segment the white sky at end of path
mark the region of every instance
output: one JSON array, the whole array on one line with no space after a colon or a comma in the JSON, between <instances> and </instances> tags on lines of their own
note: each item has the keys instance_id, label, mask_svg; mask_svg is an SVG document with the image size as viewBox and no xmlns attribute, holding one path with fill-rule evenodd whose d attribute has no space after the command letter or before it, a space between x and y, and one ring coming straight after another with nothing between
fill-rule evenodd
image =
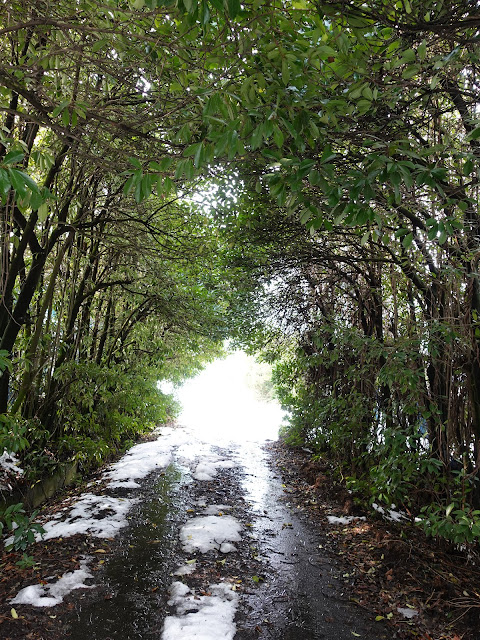
<instances>
[{"instance_id":1,"label":"white sky at end of path","mask_svg":"<svg viewBox=\"0 0 480 640\"><path fill-rule=\"evenodd\" d=\"M269 439L274 440L278 439L278 432L285 415L278 402L259 399L257 392L247 384L247 377L254 364L254 359L242 352L234 352L225 358L211 363L196 377L185 382L182 387L176 390L176 395L183 408L177 422L191 428L198 437L206 441L220 446L232 442L262 442Z\"/></svg>"},{"instance_id":2,"label":"white sky at end of path","mask_svg":"<svg viewBox=\"0 0 480 640\"><path fill-rule=\"evenodd\" d=\"M80 569L63 574L56 582L48 584L37 584L28 586L22 589L10 602L12 604L28 604L37 607L52 607L62 602L64 597L74 590L82 588L87 589L94 586L84 584L85 580L94 576L86 569L87 563L87 558L81 561Z\"/></svg>"},{"instance_id":3,"label":"white sky at end of path","mask_svg":"<svg viewBox=\"0 0 480 640\"><path fill-rule=\"evenodd\" d=\"M240 533L242 526L240 522L231 516L216 516L211 515L192 518L184 525L180 529L180 538L184 552L190 553L197 551L205 553L211 550L218 550L223 553L226 553L237 550L232 543L241 541Z\"/></svg>"},{"instance_id":4,"label":"white sky at end of path","mask_svg":"<svg viewBox=\"0 0 480 640\"><path fill-rule=\"evenodd\" d=\"M161 640L233 640L236 630L234 619L238 603L238 595L232 590L230 585L221 583L209 585L208 590L211 595L199 596L191 592L187 586L180 582L175 582L171 585L170 592L171 598L168 604L176 607L176 616L168 616L165 620Z\"/></svg>"}]
</instances>

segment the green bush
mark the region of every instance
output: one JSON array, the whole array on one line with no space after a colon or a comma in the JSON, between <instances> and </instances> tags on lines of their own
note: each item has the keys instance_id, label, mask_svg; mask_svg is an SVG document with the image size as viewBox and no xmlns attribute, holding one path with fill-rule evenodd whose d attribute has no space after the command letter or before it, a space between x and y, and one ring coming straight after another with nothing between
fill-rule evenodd
<instances>
[{"instance_id":1,"label":"green bush","mask_svg":"<svg viewBox=\"0 0 480 640\"><path fill-rule=\"evenodd\" d=\"M34 521L38 514L38 510L29 515L24 511L23 502L6 507L0 514L0 535L5 530L12 532L13 538L12 542L6 546L6 550L24 551L27 547L35 541L35 533L43 534L45 531L42 526Z\"/></svg>"}]
</instances>

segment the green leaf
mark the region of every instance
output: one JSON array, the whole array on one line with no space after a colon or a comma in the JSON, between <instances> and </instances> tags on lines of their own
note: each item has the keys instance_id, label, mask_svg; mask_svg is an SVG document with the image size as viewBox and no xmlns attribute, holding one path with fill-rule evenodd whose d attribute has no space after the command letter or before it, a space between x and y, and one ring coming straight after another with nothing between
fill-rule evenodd
<instances>
[{"instance_id":1,"label":"green leaf","mask_svg":"<svg viewBox=\"0 0 480 640\"><path fill-rule=\"evenodd\" d=\"M411 64L413 65L410 65L403 71L402 76L405 79L409 79L420 73L421 68L420 65L416 64Z\"/></svg>"},{"instance_id":2,"label":"green leaf","mask_svg":"<svg viewBox=\"0 0 480 640\"><path fill-rule=\"evenodd\" d=\"M300 223L304 225L312 218L312 214L310 210L308 209L304 209L300 212L299 217Z\"/></svg>"},{"instance_id":3,"label":"green leaf","mask_svg":"<svg viewBox=\"0 0 480 640\"><path fill-rule=\"evenodd\" d=\"M472 160L468 159L464 164L463 169L463 175L467 177L468 176L472 173L474 165Z\"/></svg>"},{"instance_id":4,"label":"green leaf","mask_svg":"<svg viewBox=\"0 0 480 640\"><path fill-rule=\"evenodd\" d=\"M337 154L333 152L330 145L327 145L324 150L322 154L321 161L320 161L322 164L330 162L334 159L335 159Z\"/></svg>"},{"instance_id":5,"label":"green leaf","mask_svg":"<svg viewBox=\"0 0 480 640\"><path fill-rule=\"evenodd\" d=\"M250 143L252 148L252 150L256 150L262 143L263 137L263 127L262 125L258 125L254 131L251 137Z\"/></svg>"},{"instance_id":6,"label":"green leaf","mask_svg":"<svg viewBox=\"0 0 480 640\"><path fill-rule=\"evenodd\" d=\"M128 195L130 192L135 180L135 176L133 173L127 180L123 188L123 191L124 195Z\"/></svg>"},{"instance_id":7,"label":"green leaf","mask_svg":"<svg viewBox=\"0 0 480 640\"><path fill-rule=\"evenodd\" d=\"M401 62L414 62L416 59L416 54L414 50L412 49L408 49L404 51L402 55Z\"/></svg>"},{"instance_id":8,"label":"green leaf","mask_svg":"<svg viewBox=\"0 0 480 640\"><path fill-rule=\"evenodd\" d=\"M371 101L370 101L366 99L361 99L363 100L359 100L357 104L357 108L359 115L363 115L367 113L371 109L372 105Z\"/></svg>"},{"instance_id":9,"label":"green leaf","mask_svg":"<svg viewBox=\"0 0 480 640\"><path fill-rule=\"evenodd\" d=\"M240 0L226 0L227 7L228 13L230 18L234 18L240 13L241 9Z\"/></svg>"},{"instance_id":10,"label":"green leaf","mask_svg":"<svg viewBox=\"0 0 480 640\"><path fill-rule=\"evenodd\" d=\"M407 249L412 245L413 239L413 233L408 233L404 238L402 242L403 247L406 249Z\"/></svg>"},{"instance_id":11,"label":"green leaf","mask_svg":"<svg viewBox=\"0 0 480 640\"><path fill-rule=\"evenodd\" d=\"M321 58L326 59L337 55L337 52L331 47L327 45L320 45L316 50L317 53Z\"/></svg>"},{"instance_id":12,"label":"green leaf","mask_svg":"<svg viewBox=\"0 0 480 640\"><path fill-rule=\"evenodd\" d=\"M46 219L48 216L49 211L48 204L45 202L38 207L37 212L39 222L43 223Z\"/></svg>"},{"instance_id":13,"label":"green leaf","mask_svg":"<svg viewBox=\"0 0 480 640\"><path fill-rule=\"evenodd\" d=\"M478 140L476 139L480 138L480 127L478 127L476 128L468 134L467 139L472 140Z\"/></svg>"},{"instance_id":14,"label":"green leaf","mask_svg":"<svg viewBox=\"0 0 480 640\"><path fill-rule=\"evenodd\" d=\"M8 174L10 178L10 182L13 188L19 196L23 197L27 192L27 186L26 182L24 178L25 174L17 170L13 169L8 169Z\"/></svg>"},{"instance_id":15,"label":"green leaf","mask_svg":"<svg viewBox=\"0 0 480 640\"><path fill-rule=\"evenodd\" d=\"M70 100L65 100L67 101L64 101L55 108L52 113L52 117L56 117L61 113L65 110L64 109L70 105Z\"/></svg>"},{"instance_id":16,"label":"green leaf","mask_svg":"<svg viewBox=\"0 0 480 640\"><path fill-rule=\"evenodd\" d=\"M13 150L9 152L8 152L3 161L3 164L10 165L15 164L23 160L24 156L24 152L19 150Z\"/></svg>"},{"instance_id":17,"label":"green leaf","mask_svg":"<svg viewBox=\"0 0 480 640\"><path fill-rule=\"evenodd\" d=\"M221 112L221 108L223 103L222 97L220 93L215 93L208 99L203 110L203 115L206 116L213 115L213 114Z\"/></svg>"},{"instance_id":18,"label":"green leaf","mask_svg":"<svg viewBox=\"0 0 480 640\"><path fill-rule=\"evenodd\" d=\"M128 161L129 161L131 165L138 169L142 169L142 166L140 162L137 158L132 157L128 157Z\"/></svg>"},{"instance_id":19,"label":"green leaf","mask_svg":"<svg viewBox=\"0 0 480 640\"><path fill-rule=\"evenodd\" d=\"M277 126L279 125L274 125L274 129L273 136L275 143L279 149L280 148L282 147L284 142L284 137L283 133L279 127Z\"/></svg>"},{"instance_id":20,"label":"green leaf","mask_svg":"<svg viewBox=\"0 0 480 640\"><path fill-rule=\"evenodd\" d=\"M0 168L0 192L2 195L6 195L10 189L11 187L11 183L9 177L7 173L4 169Z\"/></svg>"},{"instance_id":21,"label":"green leaf","mask_svg":"<svg viewBox=\"0 0 480 640\"><path fill-rule=\"evenodd\" d=\"M288 63L286 59L282 59L282 70L281 72L282 76L282 80L285 86L289 85L290 79L290 71Z\"/></svg>"},{"instance_id":22,"label":"green leaf","mask_svg":"<svg viewBox=\"0 0 480 640\"><path fill-rule=\"evenodd\" d=\"M200 142L188 146L185 150L183 154L186 157L194 156L198 153L198 149L202 147L202 142Z\"/></svg>"},{"instance_id":23,"label":"green leaf","mask_svg":"<svg viewBox=\"0 0 480 640\"><path fill-rule=\"evenodd\" d=\"M194 156L194 165L197 169L198 168L203 164L203 161L205 153L205 149L203 144L200 144Z\"/></svg>"},{"instance_id":24,"label":"green leaf","mask_svg":"<svg viewBox=\"0 0 480 640\"><path fill-rule=\"evenodd\" d=\"M373 98L373 93L371 89L367 84L366 86L364 86L362 90L361 95L369 101L373 101L374 97Z\"/></svg>"},{"instance_id":25,"label":"green leaf","mask_svg":"<svg viewBox=\"0 0 480 640\"><path fill-rule=\"evenodd\" d=\"M139 203L141 202L143 198L142 181L143 180L138 180L138 181L135 186L134 197L136 202Z\"/></svg>"},{"instance_id":26,"label":"green leaf","mask_svg":"<svg viewBox=\"0 0 480 640\"><path fill-rule=\"evenodd\" d=\"M142 199L146 199L147 198L151 195L154 178L154 174L145 174L142 179L141 183Z\"/></svg>"},{"instance_id":27,"label":"green leaf","mask_svg":"<svg viewBox=\"0 0 480 640\"><path fill-rule=\"evenodd\" d=\"M421 61L425 60L427 48L427 44L425 38L420 45L419 45L417 50L418 56Z\"/></svg>"},{"instance_id":28,"label":"green leaf","mask_svg":"<svg viewBox=\"0 0 480 640\"><path fill-rule=\"evenodd\" d=\"M98 41L92 46L92 52L95 53L101 50L108 42L108 40L107 39L103 39Z\"/></svg>"},{"instance_id":29,"label":"green leaf","mask_svg":"<svg viewBox=\"0 0 480 640\"><path fill-rule=\"evenodd\" d=\"M51 194L47 193L45 189L40 190L32 189L29 195L29 205L33 211L37 210L42 205L46 198L50 197Z\"/></svg>"},{"instance_id":30,"label":"green leaf","mask_svg":"<svg viewBox=\"0 0 480 640\"><path fill-rule=\"evenodd\" d=\"M446 517L448 517L451 513L455 506L455 505L456 504L452 503L448 505L446 509Z\"/></svg>"}]
</instances>

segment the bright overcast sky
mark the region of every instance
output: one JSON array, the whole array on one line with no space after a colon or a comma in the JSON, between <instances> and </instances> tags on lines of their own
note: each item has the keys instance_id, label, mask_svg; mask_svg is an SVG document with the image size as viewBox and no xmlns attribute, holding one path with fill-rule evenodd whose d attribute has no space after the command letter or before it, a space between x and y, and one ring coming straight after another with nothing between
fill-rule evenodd
<instances>
[{"instance_id":1,"label":"bright overcast sky","mask_svg":"<svg viewBox=\"0 0 480 640\"><path fill-rule=\"evenodd\" d=\"M194 428L204 438L210 442L217 443L232 441L236 442L274 440L278 438L278 430L282 422L283 413L277 402L264 402L247 382L247 376L257 366L254 359L241 352L235 352L223 360L217 360L206 367L200 375L184 384L176 394L183 406L183 411L179 418L179 423Z\"/></svg>"}]
</instances>

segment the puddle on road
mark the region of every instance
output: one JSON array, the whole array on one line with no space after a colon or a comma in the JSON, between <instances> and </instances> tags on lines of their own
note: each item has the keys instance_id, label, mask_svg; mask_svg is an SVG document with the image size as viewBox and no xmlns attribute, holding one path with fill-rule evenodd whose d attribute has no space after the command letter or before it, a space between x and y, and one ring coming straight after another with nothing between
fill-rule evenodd
<instances>
[{"instance_id":1,"label":"puddle on road","mask_svg":"<svg viewBox=\"0 0 480 640\"><path fill-rule=\"evenodd\" d=\"M185 512L183 494L186 482L180 470L172 465L161 474L146 481L141 491L139 504L129 513L130 525L117 552L106 560L103 581L106 594L100 597L87 590L82 598L77 600L75 621L71 624L68 637L74 640L107 640L111 639L134 640L158 639L160 622L164 615L167 597L167 591L172 579L170 575L179 546L178 532L179 524Z\"/></svg>"}]
</instances>

